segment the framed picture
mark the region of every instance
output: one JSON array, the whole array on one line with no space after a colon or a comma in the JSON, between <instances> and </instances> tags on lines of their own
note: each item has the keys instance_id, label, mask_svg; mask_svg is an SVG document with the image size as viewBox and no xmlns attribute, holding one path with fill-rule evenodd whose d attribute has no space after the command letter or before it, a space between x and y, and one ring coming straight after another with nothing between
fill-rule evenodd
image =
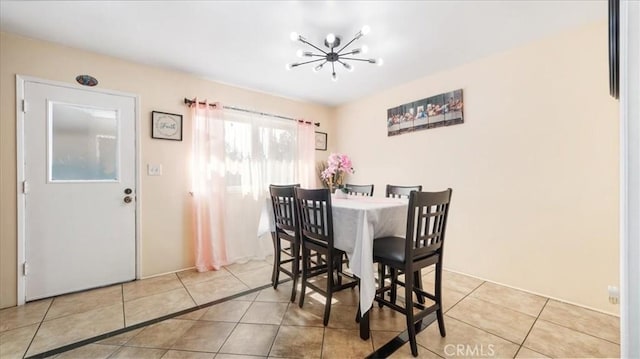
<instances>
[{"instance_id":1,"label":"framed picture","mask_svg":"<svg viewBox=\"0 0 640 359\"><path fill-rule=\"evenodd\" d=\"M327 149L327 133L321 132L317 132L316 130L315 135L315 149L318 150L326 151Z\"/></svg>"},{"instance_id":2,"label":"framed picture","mask_svg":"<svg viewBox=\"0 0 640 359\"><path fill-rule=\"evenodd\" d=\"M387 122L388 136L392 136L415 131L430 129L464 123L463 112L463 89L458 89L401 105L387 110Z\"/></svg>"},{"instance_id":3,"label":"framed picture","mask_svg":"<svg viewBox=\"0 0 640 359\"><path fill-rule=\"evenodd\" d=\"M152 138L169 140L182 141L182 115L156 111L152 111Z\"/></svg>"}]
</instances>

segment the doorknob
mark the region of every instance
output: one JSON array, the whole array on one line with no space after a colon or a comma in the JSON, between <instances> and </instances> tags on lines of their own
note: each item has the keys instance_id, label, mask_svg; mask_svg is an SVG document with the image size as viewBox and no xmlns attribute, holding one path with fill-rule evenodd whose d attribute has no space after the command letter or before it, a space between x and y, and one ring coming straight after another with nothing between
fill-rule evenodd
<instances>
[{"instance_id":1,"label":"doorknob","mask_svg":"<svg viewBox=\"0 0 640 359\"><path fill-rule=\"evenodd\" d=\"M126 203L130 203L132 200L133 199L129 196L125 196L124 198L124 202Z\"/></svg>"}]
</instances>

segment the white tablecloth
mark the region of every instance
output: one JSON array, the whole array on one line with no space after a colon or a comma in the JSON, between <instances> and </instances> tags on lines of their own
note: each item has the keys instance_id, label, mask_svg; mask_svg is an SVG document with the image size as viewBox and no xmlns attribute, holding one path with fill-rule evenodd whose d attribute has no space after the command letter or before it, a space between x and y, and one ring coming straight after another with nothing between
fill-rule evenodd
<instances>
[{"instance_id":1,"label":"white tablecloth","mask_svg":"<svg viewBox=\"0 0 640 359\"><path fill-rule=\"evenodd\" d=\"M349 266L351 271L360 278L360 305L361 313L365 313L373 303L376 289L373 262L373 238L392 235L404 235L406 231L406 220L408 200L404 199L381 198L356 196L350 196L346 199L339 199L334 196L332 200L333 225L334 229L334 246L346 252L349 259ZM261 235L267 228L267 224L270 231L274 231L273 214L269 198L261 216Z\"/></svg>"}]
</instances>

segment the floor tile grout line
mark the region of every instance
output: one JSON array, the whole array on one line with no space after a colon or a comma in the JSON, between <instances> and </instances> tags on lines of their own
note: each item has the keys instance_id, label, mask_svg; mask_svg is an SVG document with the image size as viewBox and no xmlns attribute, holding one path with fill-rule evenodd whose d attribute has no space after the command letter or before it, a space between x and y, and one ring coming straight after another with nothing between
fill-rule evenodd
<instances>
[{"instance_id":1,"label":"floor tile grout line","mask_svg":"<svg viewBox=\"0 0 640 359\"><path fill-rule=\"evenodd\" d=\"M187 293L193 302L197 307L198 303L192 295L189 290L180 277L177 273L175 273L178 280L180 282L184 289Z\"/></svg>"},{"instance_id":2,"label":"floor tile grout line","mask_svg":"<svg viewBox=\"0 0 640 359\"><path fill-rule=\"evenodd\" d=\"M501 304L496 303L474 296L470 298L475 299L481 301L488 304L500 307L520 314L527 315L527 316L532 318L536 318L536 316L511 308L508 307ZM543 309L546 304L546 300L545 302L542 307ZM538 316L541 314L539 313L536 315ZM550 298L544 298L548 300ZM542 310L541 308L540 313Z\"/></svg>"},{"instance_id":3,"label":"floor tile grout line","mask_svg":"<svg viewBox=\"0 0 640 359\"><path fill-rule=\"evenodd\" d=\"M527 339L541 315L549 301L548 297L543 306L529 329L518 349L514 355L514 359L516 357L522 348ZM545 353L541 353L539 354L548 355Z\"/></svg>"},{"instance_id":4,"label":"floor tile grout line","mask_svg":"<svg viewBox=\"0 0 640 359\"><path fill-rule=\"evenodd\" d=\"M481 283L470 291L470 292L465 295L453 305L445 311L443 309L443 316L461 302L468 297L486 282L487 281L482 281L482 283ZM440 293L443 294L445 293Z\"/></svg>"},{"instance_id":5,"label":"floor tile grout line","mask_svg":"<svg viewBox=\"0 0 640 359\"><path fill-rule=\"evenodd\" d=\"M453 317L454 316L449 316L449 317L459 321L479 330L507 341L516 345L521 345L519 346L523 345L518 343L494 333L492 333L483 328L481 328L477 326L467 322L461 319ZM474 292L483 284L487 282L488 281L483 281L479 286L475 288L461 299L457 302L457 303L447 310L447 312L457 305ZM489 302L486 302L496 306L497 304ZM443 316L446 313L446 312L443 312ZM471 298L475 298L477 297L473 297ZM548 302L549 298L547 298ZM545 301L545 305L546 307L546 303ZM534 323L535 325L535 320ZM526 341L526 336L525 339ZM524 339L523 342L524 344Z\"/></svg>"},{"instance_id":6,"label":"floor tile grout line","mask_svg":"<svg viewBox=\"0 0 640 359\"><path fill-rule=\"evenodd\" d=\"M500 335L487 331L487 330L467 322L461 319L450 316L449 317L467 325L474 328L501 339L518 346L522 344L517 343L512 340L505 338Z\"/></svg>"},{"instance_id":7,"label":"floor tile grout line","mask_svg":"<svg viewBox=\"0 0 640 359\"><path fill-rule=\"evenodd\" d=\"M38 324L38 326L25 350L25 351L22 356L22 358L25 358L28 352L45 320L46 316L51 308L55 299L54 297L49 304L42 318Z\"/></svg>"},{"instance_id":8,"label":"floor tile grout line","mask_svg":"<svg viewBox=\"0 0 640 359\"><path fill-rule=\"evenodd\" d=\"M274 337L272 341L268 351L267 352L266 357L270 357L270 355L276 340L281 328L282 324L282 319L281 322L278 326L278 328ZM284 316L283 317L284 319Z\"/></svg>"},{"instance_id":9,"label":"floor tile grout line","mask_svg":"<svg viewBox=\"0 0 640 359\"><path fill-rule=\"evenodd\" d=\"M268 288L272 284L267 284L262 286L246 290L227 297L218 299L207 303L166 315L146 321L134 324L130 326L82 340L27 357L26 356L27 349L23 358L30 359L43 358L64 352L89 344L109 338L127 332L141 328L169 319L202 309L231 300ZM279 283L283 283L288 281L291 279L285 279Z\"/></svg>"},{"instance_id":10,"label":"floor tile grout line","mask_svg":"<svg viewBox=\"0 0 640 359\"><path fill-rule=\"evenodd\" d=\"M232 329L231 329L218 349L217 349L214 357L221 352L222 349L229 339L240 323L241 322L237 321ZM229 353L222 353L225 354L231 354Z\"/></svg>"},{"instance_id":11,"label":"floor tile grout line","mask_svg":"<svg viewBox=\"0 0 640 359\"><path fill-rule=\"evenodd\" d=\"M323 331L321 344L320 357L322 359L324 354L324 348L326 333L326 326L323 326Z\"/></svg>"},{"instance_id":12,"label":"floor tile grout line","mask_svg":"<svg viewBox=\"0 0 640 359\"><path fill-rule=\"evenodd\" d=\"M547 322L564 328L567 329L577 332L581 334L589 336L593 338L608 342L608 343L620 346L620 343L617 343L612 341L598 336L593 334L587 333L577 329L573 328L567 326L553 321L545 318L540 318L541 321Z\"/></svg>"},{"instance_id":13,"label":"floor tile grout line","mask_svg":"<svg viewBox=\"0 0 640 359\"><path fill-rule=\"evenodd\" d=\"M125 286L121 285L121 296L122 304L123 322L123 327L127 328L126 327L126 312L124 296L124 287Z\"/></svg>"}]
</instances>

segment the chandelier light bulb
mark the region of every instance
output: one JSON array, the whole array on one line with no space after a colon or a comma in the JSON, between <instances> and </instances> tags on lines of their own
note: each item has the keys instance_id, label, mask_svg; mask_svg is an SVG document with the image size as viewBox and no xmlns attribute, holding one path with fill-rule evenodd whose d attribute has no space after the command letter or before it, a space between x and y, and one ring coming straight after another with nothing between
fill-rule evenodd
<instances>
[{"instance_id":1,"label":"chandelier light bulb","mask_svg":"<svg viewBox=\"0 0 640 359\"><path fill-rule=\"evenodd\" d=\"M327 43L329 43L331 45L335 42L336 38L334 34L332 33L331 33L327 35L326 39Z\"/></svg>"},{"instance_id":2,"label":"chandelier light bulb","mask_svg":"<svg viewBox=\"0 0 640 359\"><path fill-rule=\"evenodd\" d=\"M353 66L345 62L346 63L342 63L345 68L350 72L353 72L353 68L354 70Z\"/></svg>"},{"instance_id":3,"label":"chandelier light bulb","mask_svg":"<svg viewBox=\"0 0 640 359\"><path fill-rule=\"evenodd\" d=\"M332 81L336 82L338 79L337 75L334 71L332 74Z\"/></svg>"},{"instance_id":4,"label":"chandelier light bulb","mask_svg":"<svg viewBox=\"0 0 640 359\"><path fill-rule=\"evenodd\" d=\"M287 71L291 70L292 66L291 64L287 63L285 67Z\"/></svg>"},{"instance_id":5,"label":"chandelier light bulb","mask_svg":"<svg viewBox=\"0 0 640 359\"><path fill-rule=\"evenodd\" d=\"M303 56L303 51L302 49L298 49L296 53L297 57L302 58Z\"/></svg>"},{"instance_id":6,"label":"chandelier light bulb","mask_svg":"<svg viewBox=\"0 0 640 359\"><path fill-rule=\"evenodd\" d=\"M323 66L323 64L320 64L316 66L313 69L313 71L317 73L317 72L321 70Z\"/></svg>"},{"instance_id":7,"label":"chandelier light bulb","mask_svg":"<svg viewBox=\"0 0 640 359\"><path fill-rule=\"evenodd\" d=\"M368 35L366 34L370 33L370 26L366 25L364 25L361 30L362 35Z\"/></svg>"},{"instance_id":8,"label":"chandelier light bulb","mask_svg":"<svg viewBox=\"0 0 640 359\"><path fill-rule=\"evenodd\" d=\"M369 49L367 45L363 45L361 48L361 52L364 54L367 54L369 50Z\"/></svg>"},{"instance_id":9,"label":"chandelier light bulb","mask_svg":"<svg viewBox=\"0 0 640 359\"><path fill-rule=\"evenodd\" d=\"M379 58L376 60L376 64L379 66L383 66L384 62L385 61L381 58Z\"/></svg>"},{"instance_id":10,"label":"chandelier light bulb","mask_svg":"<svg viewBox=\"0 0 640 359\"><path fill-rule=\"evenodd\" d=\"M299 34L296 32L291 32L290 35L290 39L295 42L295 41L299 40Z\"/></svg>"}]
</instances>

